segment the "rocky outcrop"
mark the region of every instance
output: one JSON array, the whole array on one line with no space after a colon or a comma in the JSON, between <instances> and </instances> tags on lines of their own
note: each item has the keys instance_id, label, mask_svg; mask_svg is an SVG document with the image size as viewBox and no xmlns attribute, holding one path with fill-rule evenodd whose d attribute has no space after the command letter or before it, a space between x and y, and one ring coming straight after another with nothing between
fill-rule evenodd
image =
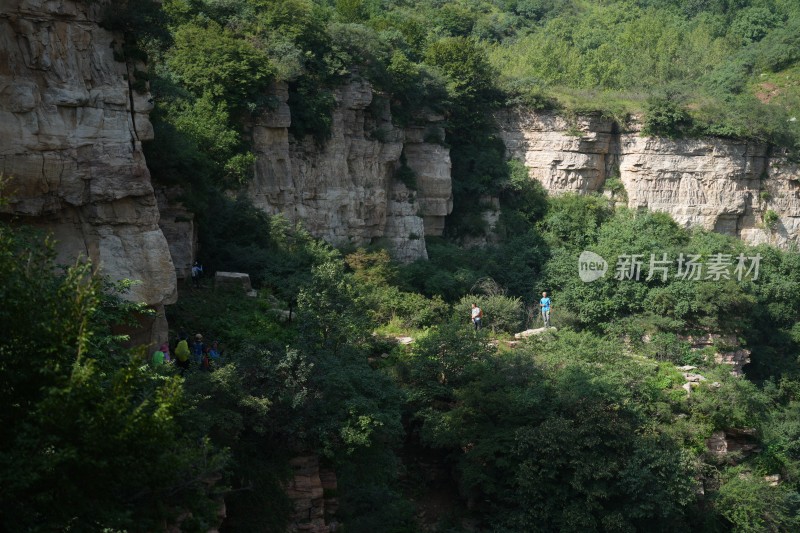
<instances>
[{"instance_id":1,"label":"rocky outcrop","mask_svg":"<svg viewBox=\"0 0 800 533\"><path fill-rule=\"evenodd\" d=\"M550 326L551 327L545 327L530 329L514 334L514 339L522 339L550 332L556 332L558 328Z\"/></svg>"},{"instance_id":2,"label":"rocky outcrop","mask_svg":"<svg viewBox=\"0 0 800 533\"><path fill-rule=\"evenodd\" d=\"M626 195L624 200L630 208L641 208L668 213L679 223L688 227L699 227L739 237L751 244L767 243L785 247L800 240L800 169L780 154L771 154L765 144L717 138L681 139L677 140L642 136L635 122L622 132L612 120L592 115L569 119L552 113L521 110L509 110L498 114L496 118L509 156L525 163L531 177L538 180L551 193L575 192L584 193L602 190L608 178L618 178L624 186Z\"/></svg>"},{"instance_id":3,"label":"rocky outcrop","mask_svg":"<svg viewBox=\"0 0 800 533\"><path fill-rule=\"evenodd\" d=\"M745 457L761 450L758 443L756 430L752 428L726 428L728 429L713 432L710 438L706 439L706 444L709 456L721 461L723 460L735 464L739 463Z\"/></svg>"},{"instance_id":4,"label":"rocky outcrop","mask_svg":"<svg viewBox=\"0 0 800 533\"><path fill-rule=\"evenodd\" d=\"M395 258L404 261L427 257L424 235L441 235L445 217L452 209L449 150L438 144L425 141L433 134L443 139L443 129L434 125L403 130L393 125L388 101L377 101L370 84L357 77L335 91L336 107L333 112L330 138L320 145L311 138L295 139L290 134L291 114L287 104L288 90L282 83L275 86L273 95L278 107L257 118L252 127L252 137L257 163L249 194L255 205L270 214L281 214L293 223L300 222L312 235L323 238L334 245L364 245L383 238ZM414 183L405 183L394 176L403 163L414 172Z\"/></svg>"},{"instance_id":5,"label":"rocky outcrop","mask_svg":"<svg viewBox=\"0 0 800 533\"><path fill-rule=\"evenodd\" d=\"M628 206L669 213L679 224L707 229L752 240L765 233L765 229L759 227L764 210L759 196L763 179L767 173L767 145L715 138L672 140L660 138L643 137L634 132L621 135L618 154L619 174L628 196Z\"/></svg>"},{"instance_id":6,"label":"rocky outcrop","mask_svg":"<svg viewBox=\"0 0 800 533\"><path fill-rule=\"evenodd\" d=\"M338 500L335 496L337 488L337 480L334 470L320 468L318 456L313 455L295 457L289 461L294 473L286 489L287 494L294 506L294 511L288 528L289 532L328 533L336 529L335 513L338 508Z\"/></svg>"},{"instance_id":7,"label":"rocky outcrop","mask_svg":"<svg viewBox=\"0 0 800 533\"><path fill-rule=\"evenodd\" d=\"M0 207L0 212L7 217L44 228L55 235L60 262L69 263L88 256L109 278L140 280L125 297L152 305L163 315L163 304L176 301L175 273L166 240L159 226L159 213L140 143L153 137L148 115L152 107L147 94L138 93L129 87L140 67L115 60L123 39L99 26L102 2L2 0L0 12L0 171L9 181L2 194L8 202ZM165 322L158 320L147 327L165 330ZM154 330L151 336L160 337L163 332Z\"/></svg>"},{"instance_id":8,"label":"rocky outcrop","mask_svg":"<svg viewBox=\"0 0 800 533\"><path fill-rule=\"evenodd\" d=\"M708 333L709 334L681 336L681 340L688 342L693 350L703 350L709 348L713 349L713 362L717 364L725 364L730 366L732 375L740 376L743 375L743 367L750 362L751 350L742 347L736 335L732 334L728 334Z\"/></svg>"},{"instance_id":9,"label":"rocky outcrop","mask_svg":"<svg viewBox=\"0 0 800 533\"><path fill-rule=\"evenodd\" d=\"M530 177L539 181L547 191L558 193L568 192L585 193L600 190L613 165L612 148L615 138L612 132L614 126L612 121L598 116L581 116L572 121L555 113L543 113L519 109L499 113L496 118L508 155L512 158L523 162L528 169Z\"/></svg>"},{"instance_id":10,"label":"rocky outcrop","mask_svg":"<svg viewBox=\"0 0 800 533\"><path fill-rule=\"evenodd\" d=\"M249 274L236 272L228 272L216 271L214 278L214 290L226 291L240 294L243 293L249 296L256 296L257 292L253 290Z\"/></svg>"},{"instance_id":11,"label":"rocky outcrop","mask_svg":"<svg viewBox=\"0 0 800 533\"><path fill-rule=\"evenodd\" d=\"M184 193L179 187L157 187L156 192L157 203L160 214L159 225L167 241L175 271L176 279L181 280L188 279L191 275L191 269L195 256L195 250L197 249L198 235L194 214L184 207L180 199Z\"/></svg>"}]
</instances>

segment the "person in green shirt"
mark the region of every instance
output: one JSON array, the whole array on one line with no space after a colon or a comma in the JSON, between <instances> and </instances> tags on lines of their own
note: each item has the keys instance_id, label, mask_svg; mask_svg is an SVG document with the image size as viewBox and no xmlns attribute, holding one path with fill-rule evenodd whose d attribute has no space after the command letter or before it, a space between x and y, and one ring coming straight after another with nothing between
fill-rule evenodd
<instances>
[{"instance_id":1,"label":"person in green shirt","mask_svg":"<svg viewBox=\"0 0 800 533\"><path fill-rule=\"evenodd\" d=\"M154 351L152 355L151 362L152 366L157 367L163 365L165 361L165 356L164 352L159 349Z\"/></svg>"},{"instance_id":2,"label":"person in green shirt","mask_svg":"<svg viewBox=\"0 0 800 533\"><path fill-rule=\"evenodd\" d=\"M179 341L174 352L176 361L176 365L184 371L188 368L189 364L189 358L191 353L188 345L186 333L181 333Z\"/></svg>"}]
</instances>

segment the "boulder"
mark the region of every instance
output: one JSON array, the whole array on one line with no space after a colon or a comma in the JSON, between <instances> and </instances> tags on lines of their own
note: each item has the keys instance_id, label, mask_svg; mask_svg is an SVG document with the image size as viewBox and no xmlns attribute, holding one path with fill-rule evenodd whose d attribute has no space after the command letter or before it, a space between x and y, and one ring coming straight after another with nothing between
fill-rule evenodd
<instances>
[{"instance_id":1,"label":"boulder","mask_svg":"<svg viewBox=\"0 0 800 533\"><path fill-rule=\"evenodd\" d=\"M540 335L547 332L556 332L558 328L550 326L552 327L546 327L531 329L526 330L515 334L515 339L520 339L525 338L536 335Z\"/></svg>"},{"instance_id":2,"label":"boulder","mask_svg":"<svg viewBox=\"0 0 800 533\"><path fill-rule=\"evenodd\" d=\"M240 290L249 295L253 289L252 288L249 274L245 273L231 272L222 272L218 271L215 275L214 282L214 286L215 290L232 290L236 291Z\"/></svg>"}]
</instances>

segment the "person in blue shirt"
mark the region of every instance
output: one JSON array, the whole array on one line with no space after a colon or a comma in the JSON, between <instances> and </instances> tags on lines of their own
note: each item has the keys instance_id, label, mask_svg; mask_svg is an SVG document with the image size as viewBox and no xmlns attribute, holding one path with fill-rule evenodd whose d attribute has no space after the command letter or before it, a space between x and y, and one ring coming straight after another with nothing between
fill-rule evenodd
<instances>
[{"instance_id":1,"label":"person in blue shirt","mask_svg":"<svg viewBox=\"0 0 800 533\"><path fill-rule=\"evenodd\" d=\"M545 328L546 327L550 327L550 319L551 299L548 297L546 292L542 292L542 297L539 304L541 309L541 313Z\"/></svg>"}]
</instances>

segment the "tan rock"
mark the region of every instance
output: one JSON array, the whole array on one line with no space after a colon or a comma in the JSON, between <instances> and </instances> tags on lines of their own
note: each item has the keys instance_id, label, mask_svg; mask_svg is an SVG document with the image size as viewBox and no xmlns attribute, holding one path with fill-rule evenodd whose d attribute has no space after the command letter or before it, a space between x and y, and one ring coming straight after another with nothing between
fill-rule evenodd
<instances>
[{"instance_id":1,"label":"tan rock","mask_svg":"<svg viewBox=\"0 0 800 533\"><path fill-rule=\"evenodd\" d=\"M123 39L99 26L102 4L64 0L60 1L4 0L0 12L0 48L4 60L0 62L0 173L11 179L4 193L10 203L0 207L0 213L16 216L22 222L40 226L54 233L60 261L70 263L81 257L89 257L111 280L130 279L139 281L125 297L163 310L163 304L176 300L175 275L167 243L159 226L159 214L140 142L153 136L147 115L152 108L148 95L132 94L128 81L128 65L114 59L113 43ZM166 322L155 321L151 326L165 331L152 331L154 342L166 333Z\"/></svg>"},{"instance_id":2,"label":"tan rock","mask_svg":"<svg viewBox=\"0 0 800 533\"><path fill-rule=\"evenodd\" d=\"M800 167L788 161L783 153L769 154L765 144L718 138L683 139L677 140L641 136L639 123L630 124L627 132L617 133L612 122L595 115L580 117L571 122L551 112L536 112L516 109L499 112L496 117L508 156L524 163L532 179L538 180L551 193L577 192L582 193L600 191L609 177L618 176L626 189L625 206L669 213L679 223L688 227L699 227L739 237L751 244L766 243L786 248L800 241ZM772 210L779 217L773 227L764 227L764 215Z\"/></svg>"},{"instance_id":3,"label":"tan rock","mask_svg":"<svg viewBox=\"0 0 800 533\"><path fill-rule=\"evenodd\" d=\"M215 273L214 284L214 288L223 290L227 289L243 291L246 294L253 290L252 287L249 274L236 272L221 272L219 271Z\"/></svg>"},{"instance_id":4,"label":"tan rock","mask_svg":"<svg viewBox=\"0 0 800 533\"><path fill-rule=\"evenodd\" d=\"M291 118L286 103L288 96L285 86L277 85L271 94L278 103L275 109L257 118L252 125L252 137L256 159L255 175L248 192L255 205L270 214L282 214L292 223L301 223L313 235L334 244L363 246L381 238L397 260L406 261L427 258L424 235L441 235L444 225L444 218L452 209L449 150L440 145L425 142L427 128L415 127L403 131L392 124L388 99L378 99L369 84L356 76L333 92L337 105L333 112L330 138L320 145L311 138L295 139L287 133ZM404 153L407 164L416 174L416 190L411 190L394 177Z\"/></svg>"},{"instance_id":5,"label":"tan rock","mask_svg":"<svg viewBox=\"0 0 800 533\"><path fill-rule=\"evenodd\" d=\"M193 213L189 212L181 203L178 198L184 193L178 188L161 187L155 191L160 214L159 225L167 241L177 280L188 279L191 275L191 268L196 254L198 235Z\"/></svg>"},{"instance_id":6,"label":"tan rock","mask_svg":"<svg viewBox=\"0 0 800 533\"><path fill-rule=\"evenodd\" d=\"M332 497L324 497L324 489L333 490L337 487L336 474L330 469L320 469L318 456L309 455L296 457L289 461L295 473L286 488L286 493L293 503L295 509L288 528L289 532L305 531L313 533L327 533L332 530L329 524L333 519L339 501Z\"/></svg>"},{"instance_id":7,"label":"tan rock","mask_svg":"<svg viewBox=\"0 0 800 533\"><path fill-rule=\"evenodd\" d=\"M709 439L706 439L706 445L709 453L713 456L730 460L735 463L740 461L744 457L760 450L756 436L756 430L752 428L729 428L724 430L715 431Z\"/></svg>"},{"instance_id":8,"label":"tan rock","mask_svg":"<svg viewBox=\"0 0 800 533\"><path fill-rule=\"evenodd\" d=\"M525 330L525 331L514 334L515 339L521 339L529 337L543 334L547 332L556 332L558 328L550 326L552 327L545 327Z\"/></svg>"}]
</instances>

